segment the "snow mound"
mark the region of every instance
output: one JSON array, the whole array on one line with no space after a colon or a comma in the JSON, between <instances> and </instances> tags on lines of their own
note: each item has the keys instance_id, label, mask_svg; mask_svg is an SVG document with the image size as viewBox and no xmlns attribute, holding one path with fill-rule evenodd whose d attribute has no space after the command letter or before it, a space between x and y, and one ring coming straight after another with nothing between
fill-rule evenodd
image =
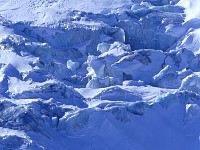
<instances>
[{"instance_id":1,"label":"snow mound","mask_svg":"<svg viewBox=\"0 0 200 150\"><path fill-rule=\"evenodd\" d=\"M117 87L111 87L106 89L100 93L98 94L94 97L92 98L97 99L105 100L118 101L131 101L129 102L133 101L131 102L136 101L142 101L142 99L139 93L130 92L123 89L120 89L122 88L115 86Z\"/></svg>"}]
</instances>

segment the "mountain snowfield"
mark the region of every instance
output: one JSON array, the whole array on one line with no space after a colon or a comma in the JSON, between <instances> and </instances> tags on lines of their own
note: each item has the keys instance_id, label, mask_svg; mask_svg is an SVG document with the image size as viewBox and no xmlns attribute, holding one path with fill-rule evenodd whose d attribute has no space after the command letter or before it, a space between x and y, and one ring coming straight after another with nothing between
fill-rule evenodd
<instances>
[{"instance_id":1,"label":"mountain snowfield","mask_svg":"<svg viewBox=\"0 0 200 150\"><path fill-rule=\"evenodd\" d=\"M69 0L0 0L0 150L200 150L200 144L200 10L200 0Z\"/></svg>"}]
</instances>

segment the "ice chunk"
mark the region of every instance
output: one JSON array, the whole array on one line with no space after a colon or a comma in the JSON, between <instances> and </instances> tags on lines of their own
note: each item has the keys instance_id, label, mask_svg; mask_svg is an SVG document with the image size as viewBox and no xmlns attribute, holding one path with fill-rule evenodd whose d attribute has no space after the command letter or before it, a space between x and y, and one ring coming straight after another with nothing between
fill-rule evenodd
<instances>
[{"instance_id":1,"label":"ice chunk","mask_svg":"<svg viewBox=\"0 0 200 150\"><path fill-rule=\"evenodd\" d=\"M186 90L194 92L198 94L200 94L200 77L194 74L188 76L184 79L183 80L181 84L181 87L178 89L182 90Z\"/></svg>"},{"instance_id":2,"label":"ice chunk","mask_svg":"<svg viewBox=\"0 0 200 150\"><path fill-rule=\"evenodd\" d=\"M126 80L123 82L123 86L144 86L144 84L145 86L144 81L138 80L140 81Z\"/></svg>"},{"instance_id":3,"label":"ice chunk","mask_svg":"<svg viewBox=\"0 0 200 150\"><path fill-rule=\"evenodd\" d=\"M146 107L149 105L144 102L136 102L134 103L127 104L126 108L127 110L128 111L135 115L143 115Z\"/></svg>"},{"instance_id":4,"label":"ice chunk","mask_svg":"<svg viewBox=\"0 0 200 150\"><path fill-rule=\"evenodd\" d=\"M167 65L166 67L161 70L158 74L153 77L156 85L163 88L170 88L175 89L180 87L183 79L188 76L192 74L193 72L191 70L185 69L180 72L178 72L176 68L172 67Z\"/></svg>"},{"instance_id":5,"label":"ice chunk","mask_svg":"<svg viewBox=\"0 0 200 150\"><path fill-rule=\"evenodd\" d=\"M178 80L178 73L170 66L166 66L165 68L161 70L158 74L153 77L155 84L160 87L165 88L176 88L180 87L181 81Z\"/></svg>"},{"instance_id":6,"label":"ice chunk","mask_svg":"<svg viewBox=\"0 0 200 150\"><path fill-rule=\"evenodd\" d=\"M168 64L169 65L178 67L179 70L184 70L182 69L188 68L191 61L194 57L194 55L190 50L183 48L182 49L174 50L173 50L168 53L167 52L166 62L165 60L166 64ZM169 59L171 58L172 60ZM171 61L173 62L170 62Z\"/></svg>"},{"instance_id":7,"label":"ice chunk","mask_svg":"<svg viewBox=\"0 0 200 150\"><path fill-rule=\"evenodd\" d=\"M95 88L93 89L97 88L101 88L106 86L104 85L100 82L98 78L95 77L93 78L87 83L86 88Z\"/></svg>"},{"instance_id":8,"label":"ice chunk","mask_svg":"<svg viewBox=\"0 0 200 150\"><path fill-rule=\"evenodd\" d=\"M185 121L189 121L193 119L195 118L193 117L197 117L199 115L200 111L200 106L197 104L187 104L186 107L186 112Z\"/></svg>"},{"instance_id":9,"label":"ice chunk","mask_svg":"<svg viewBox=\"0 0 200 150\"><path fill-rule=\"evenodd\" d=\"M48 81L45 84L45 82L40 85L33 87L32 87L28 89L23 89L19 94L18 92L10 96L14 97L13 98L19 99L40 98L48 100L46 99L51 99L51 98L57 101L59 101L66 104L71 105L77 106L82 108L87 107L87 105L83 97L76 91L71 87L65 85L64 83L60 82L50 81L52 82Z\"/></svg>"},{"instance_id":10,"label":"ice chunk","mask_svg":"<svg viewBox=\"0 0 200 150\"><path fill-rule=\"evenodd\" d=\"M82 110L72 113L74 114L70 113L66 113L59 121L58 128L58 130L63 130L69 135L80 135L84 134L87 128L88 128L89 120L92 112L93 113L94 113L92 109L84 109L86 110Z\"/></svg>"},{"instance_id":11,"label":"ice chunk","mask_svg":"<svg viewBox=\"0 0 200 150\"><path fill-rule=\"evenodd\" d=\"M131 118L129 114L128 114L126 109L124 107L118 106L112 106L114 107L108 108L109 111L109 109L113 112L112 113L116 118L118 120L124 123L131 122Z\"/></svg>"},{"instance_id":12,"label":"ice chunk","mask_svg":"<svg viewBox=\"0 0 200 150\"><path fill-rule=\"evenodd\" d=\"M114 86L116 87L111 87L104 90L100 93L98 94L94 97L92 98L104 100L121 101L131 101L129 102L137 101L141 101L142 99L139 93L135 92L130 92L120 88L121 87Z\"/></svg>"},{"instance_id":13,"label":"ice chunk","mask_svg":"<svg viewBox=\"0 0 200 150\"><path fill-rule=\"evenodd\" d=\"M73 62L72 60L68 60L67 63L67 68L71 70L72 72L76 71L79 67L80 66L79 62Z\"/></svg>"},{"instance_id":14,"label":"ice chunk","mask_svg":"<svg viewBox=\"0 0 200 150\"><path fill-rule=\"evenodd\" d=\"M163 52L154 50L136 50L138 51L134 51L133 54L125 56L119 60L119 61L112 65L118 70L124 72L124 73L132 76L132 80L139 81L137 80L141 80L145 82L146 83L152 83L153 77L156 74L160 71L164 62L165 56L165 55Z\"/></svg>"},{"instance_id":15,"label":"ice chunk","mask_svg":"<svg viewBox=\"0 0 200 150\"><path fill-rule=\"evenodd\" d=\"M107 52L109 50L110 46L109 44L105 43L101 43L97 45L97 51L101 52L102 53Z\"/></svg>"}]
</instances>

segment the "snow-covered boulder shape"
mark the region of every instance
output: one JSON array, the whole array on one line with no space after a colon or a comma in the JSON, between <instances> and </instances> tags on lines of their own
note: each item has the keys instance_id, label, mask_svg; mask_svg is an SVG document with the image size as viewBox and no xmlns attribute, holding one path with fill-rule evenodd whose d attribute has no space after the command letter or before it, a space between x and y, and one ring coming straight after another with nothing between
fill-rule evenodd
<instances>
[{"instance_id":1,"label":"snow-covered boulder shape","mask_svg":"<svg viewBox=\"0 0 200 150\"><path fill-rule=\"evenodd\" d=\"M178 74L175 69L170 66L168 64L166 67L161 70L158 74L153 77L154 81L156 86L164 88L179 88L181 83L182 82L178 81Z\"/></svg>"},{"instance_id":2,"label":"snow-covered boulder shape","mask_svg":"<svg viewBox=\"0 0 200 150\"><path fill-rule=\"evenodd\" d=\"M186 114L185 121L189 121L195 118L196 116L197 118L200 114L200 106L197 104L187 104L186 107Z\"/></svg>"},{"instance_id":3,"label":"snow-covered boulder shape","mask_svg":"<svg viewBox=\"0 0 200 150\"><path fill-rule=\"evenodd\" d=\"M113 44L109 44L109 49L106 49L108 50L100 55L99 54L99 58L104 58L106 62L107 62L111 64L115 62L121 58L122 57L126 55L131 52L131 48L129 44L127 45L123 43L119 42L114 42ZM104 43L105 47L107 46Z\"/></svg>"},{"instance_id":4,"label":"snow-covered boulder shape","mask_svg":"<svg viewBox=\"0 0 200 150\"><path fill-rule=\"evenodd\" d=\"M144 114L146 106L147 106L147 104L143 102L129 102L123 103L117 102L119 103L114 104L116 103L111 104L113 103L108 103L105 108L107 111L112 113L112 115L114 115L116 119L123 123L131 123L132 114L133 115L138 116L142 116Z\"/></svg>"},{"instance_id":5,"label":"snow-covered boulder shape","mask_svg":"<svg viewBox=\"0 0 200 150\"><path fill-rule=\"evenodd\" d=\"M153 76L157 74L162 68L163 62L164 64L165 55L162 51L156 50L146 49L142 49L144 50L138 50L133 52L132 54L125 56L118 61L114 64L112 66L117 69L116 70L124 72L125 74L130 75L132 76L132 80L136 80L135 81L141 80L145 82L145 84L149 84L153 82Z\"/></svg>"},{"instance_id":6,"label":"snow-covered boulder shape","mask_svg":"<svg viewBox=\"0 0 200 150\"><path fill-rule=\"evenodd\" d=\"M87 83L86 88L95 88L93 89L98 88L102 88L106 86L102 84L99 80L99 79L100 78L94 77Z\"/></svg>"},{"instance_id":7,"label":"snow-covered boulder shape","mask_svg":"<svg viewBox=\"0 0 200 150\"><path fill-rule=\"evenodd\" d=\"M11 95L12 98L19 99L31 99L35 98L35 99L39 98L47 100L50 99L52 99L56 101L59 101L65 104L77 106L82 108L87 107L87 105L84 98L76 91L71 87L67 86L64 84L58 81L57 82L53 81L51 82L45 82L40 85L36 86L32 88L28 89L25 90L20 93L18 93Z\"/></svg>"},{"instance_id":8,"label":"snow-covered boulder shape","mask_svg":"<svg viewBox=\"0 0 200 150\"><path fill-rule=\"evenodd\" d=\"M178 72L178 77L180 82L181 81L188 76L194 73L193 72L193 71L189 69L183 69L182 71Z\"/></svg>"},{"instance_id":9,"label":"snow-covered boulder shape","mask_svg":"<svg viewBox=\"0 0 200 150\"><path fill-rule=\"evenodd\" d=\"M161 70L158 74L153 77L155 85L159 87L165 88L169 88L176 89L180 87L183 79L188 76L192 74L193 72L190 70L185 69L179 72L175 69L177 68L167 65L166 67Z\"/></svg>"},{"instance_id":10,"label":"snow-covered boulder shape","mask_svg":"<svg viewBox=\"0 0 200 150\"><path fill-rule=\"evenodd\" d=\"M76 71L79 67L80 66L79 62L73 62L72 60L68 60L67 63L67 68L71 70L72 72Z\"/></svg>"},{"instance_id":11,"label":"snow-covered boulder shape","mask_svg":"<svg viewBox=\"0 0 200 150\"><path fill-rule=\"evenodd\" d=\"M183 80L179 89L180 90L186 90L194 92L198 94L200 94L200 77L194 74L190 75L183 79Z\"/></svg>"},{"instance_id":12,"label":"snow-covered boulder shape","mask_svg":"<svg viewBox=\"0 0 200 150\"><path fill-rule=\"evenodd\" d=\"M110 44L103 42L105 43L101 43L97 45L97 51L101 52L102 53L107 52L109 50L110 46Z\"/></svg>"},{"instance_id":13,"label":"snow-covered boulder shape","mask_svg":"<svg viewBox=\"0 0 200 150\"><path fill-rule=\"evenodd\" d=\"M121 42L117 42L117 41L112 44L108 44L110 45L109 48L110 49L108 49L98 57L107 57L105 56L109 57L109 55L112 59L109 61L115 61L123 56L128 53L131 52L131 48L129 44L125 44ZM104 47L106 47L108 46L104 44ZM115 59L113 58L116 57Z\"/></svg>"},{"instance_id":14,"label":"snow-covered boulder shape","mask_svg":"<svg viewBox=\"0 0 200 150\"><path fill-rule=\"evenodd\" d=\"M188 68L188 64L190 63L194 56L194 55L190 50L186 49L182 49L178 50L178 51L176 55L178 55L176 57L181 59L181 61L179 65L179 69L181 69L181 70L185 68Z\"/></svg>"},{"instance_id":15,"label":"snow-covered boulder shape","mask_svg":"<svg viewBox=\"0 0 200 150\"><path fill-rule=\"evenodd\" d=\"M23 80L28 81L26 80L30 80L34 82L43 82L47 81L49 74L49 73L46 69L42 68L36 68L32 70L23 74Z\"/></svg>"},{"instance_id":16,"label":"snow-covered boulder shape","mask_svg":"<svg viewBox=\"0 0 200 150\"><path fill-rule=\"evenodd\" d=\"M66 112L64 116L61 119L60 117L59 123L57 127L57 130L65 131L67 134L68 135L81 135L85 133L87 133L87 131L89 127L89 125L92 115L96 115L96 110L95 110L91 108L87 108L87 109L75 111L76 112Z\"/></svg>"},{"instance_id":17,"label":"snow-covered boulder shape","mask_svg":"<svg viewBox=\"0 0 200 150\"><path fill-rule=\"evenodd\" d=\"M189 67L189 65L191 61L194 57L194 55L190 50L183 48L182 49L174 50L169 51L171 52L166 53L167 56L165 60L165 63L168 65L177 67L178 70L182 70Z\"/></svg>"},{"instance_id":18,"label":"snow-covered boulder shape","mask_svg":"<svg viewBox=\"0 0 200 150\"><path fill-rule=\"evenodd\" d=\"M164 108L168 108L173 105L176 104L181 104L185 107L183 108L186 109L186 105L189 104L200 104L199 98L200 98L199 94L197 94L193 92L184 90L185 91L176 91L172 93L167 93L163 95L159 96L158 96L153 100L156 102L151 105L156 105L158 104L162 106Z\"/></svg>"},{"instance_id":19,"label":"snow-covered boulder shape","mask_svg":"<svg viewBox=\"0 0 200 150\"><path fill-rule=\"evenodd\" d=\"M105 123L107 117L109 116L110 119L114 121L120 121L121 123L125 123L129 122L130 124L132 115L138 116L142 116L144 113L147 104L143 102L128 102L124 103L120 102L107 102L107 101L102 103L95 108L89 108L80 110L72 111L65 112L64 116L63 117L59 119L59 123L57 127L57 130L65 131L68 135L75 136L84 135L91 132L87 132L96 128L102 129L102 125L101 123ZM99 121L101 122L99 126Z\"/></svg>"},{"instance_id":20,"label":"snow-covered boulder shape","mask_svg":"<svg viewBox=\"0 0 200 150\"><path fill-rule=\"evenodd\" d=\"M104 77L105 73L106 75L105 69L106 71L106 62L104 62L102 58L100 59L96 57L97 58L91 58L91 61L87 62L89 63L89 69L88 67L89 75L92 75L93 77L97 77L101 78L99 77Z\"/></svg>"},{"instance_id":21,"label":"snow-covered boulder shape","mask_svg":"<svg viewBox=\"0 0 200 150\"><path fill-rule=\"evenodd\" d=\"M104 88L109 86L113 86L117 84L118 82L115 78L111 77L100 78L94 77L90 80L89 81L86 86L86 88L95 88L93 89L98 88Z\"/></svg>"},{"instance_id":22,"label":"snow-covered boulder shape","mask_svg":"<svg viewBox=\"0 0 200 150\"><path fill-rule=\"evenodd\" d=\"M145 85L144 81L138 80L140 81L126 80L123 82L123 86L144 86Z\"/></svg>"},{"instance_id":23,"label":"snow-covered boulder shape","mask_svg":"<svg viewBox=\"0 0 200 150\"><path fill-rule=\"evenodd\" d=\"M128 101L130 102L141 101L142 99L140 94L136 92L130 92L121 88L117 86L113 87L111 87L104 90L100 93L93 97L95 99L107 100L116 101Z\"/></svg>"},{"instance_id":24,"label":"snow-covered boulder shape","mask_svg":"<svg viewBox=\"0 0 200 150\"><path fill-rule=\"evenodd\" d=\"M103 53L97 57L92 57L88 58L88 75L93 77L102 78L107 78L111 77L115 79L116 79L117 82L120 83L123 81L123 78L126 78L122 71L117 70L113 67L112 66L113 64L124 56L131 52L129 44L128 46L120 42L114 42L114 43L109 45L104 43L101 44L101 49L108 48L108 47L110 48L105 51L102 51Z\"/></svg>"}]
</instances>

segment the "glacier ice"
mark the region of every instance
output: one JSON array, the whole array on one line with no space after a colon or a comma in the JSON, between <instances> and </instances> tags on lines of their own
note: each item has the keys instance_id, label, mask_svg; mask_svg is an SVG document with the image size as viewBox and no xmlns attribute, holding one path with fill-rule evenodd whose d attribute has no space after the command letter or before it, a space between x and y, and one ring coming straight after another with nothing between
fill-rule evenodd
<instances>
[{"instance_id":1,"label":"glacier ice","mask_svg":"<svg viewBox=\"0 0 200 150\"><path fill-rule=\"evenodd\" d=\"M118 101L142 101L141 95L140 94L136 92L134 93L135 92L130 92L120 88L121 87L112 87L105 89L105 90L98 94L94 97L92 98L97 99L105 100Z\"/></svg>"},{"instance_id":2,"label":"glacier ice","mask_svg":"<svg viewBox=\"0 0 200 150\"><path fill-rule=\"evenodd\" d=\"M151 84L153 81L153 76L158 73L161 69L164 62L165 56L165 54L161 51L154 50L148 49L144 49L142 50L134 51L129 55L123 57L118 61L113 64L113 67L117 70L123 72L128 75L130 75L132 76L132 80L137 80L135 81L141 80L145 82L147 84ZM132 69L130 69L124 66L131 66Z\"/></svg>"},{"instance_id":3,"label":"glacier ice","mask_svg":"<svg viewBox=\"0 0 200 150\"><path fill-rule=\"evenodd\" d=\"M74 1L70 0L21 0L0 0L0 134L0 148L5 150L24 149L36 150L45 149L51 150L56 149L60 150L71 149L94 150L111 149L164 150L182 149L200 150L200 130L199 125L200 121L200 56L199 52L200 46L199 41L200 29L199 4L198 0L103 0L78 0Z\"/></svg>"},{"instance_id":4,"label":"glacier ice","mask_svg":"<svg viewBox=\"0 0 200 150\"><path fill-rule=\"evenodd\" d=\"M200 86L199 84L200 80L199 76L194 74L192 74L183 79L181 85L180 89L182 90L186 90L194 92L198 94L199 94L199 90Z\"/></svg>"}]
</instances>

